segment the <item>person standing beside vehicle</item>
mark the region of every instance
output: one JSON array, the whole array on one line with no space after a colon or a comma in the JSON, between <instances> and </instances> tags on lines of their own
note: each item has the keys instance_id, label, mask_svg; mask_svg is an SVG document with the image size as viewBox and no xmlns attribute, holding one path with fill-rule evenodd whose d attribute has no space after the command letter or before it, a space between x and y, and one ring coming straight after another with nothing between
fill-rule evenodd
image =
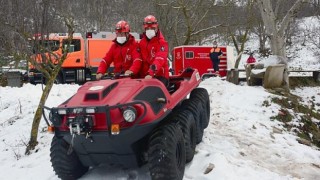
<instances>
[{"instance_id":1,"label":"person standing beside vehicle","mask_svg":"<svg viewBox=\"0 0 320 180\"><path fill-rule=\"evenodd\" d=\"M141 57L143 61L140 76L146 79L156 78L162 82L167 86L168 85L169 71L168 58L167 60L168 54L168 44L164 37L159 29L158 21L153 15L149 15L144 18L143 26L145 31L142 36L140 43L139 41L139 46Z\"/></svg>"},{"instance_id":2,"label":"person standing beside vehicle","mask_svg":"<svg viewBox=\"0 0 320 180\"><path fill-rule=\"evenodd\" d=\"M212 62L213 68L215 72L216 75L219 75L219 69L220 59L223 53L222 52L220 48L218 48L218 46L217 41L213 41L213 47L210 51L209 55Z\"/></svg>"},{"instance_id":3,"label":"person standing beside vehicle","mask_svg":"<svg viewBox=\"0 0 320 180\"><path fill-rule=\"evenodd\" d=\"M133 77L137 77L139 73L142 62L138 48L138 44L135 39L130 33L130 27L127 22L122 20L117 23L115 30L116 34L116 38L113 42L112 46L101 61L97 71L96 80L100 80L106 72L112 62L114 63L114 69L113 73L118 74L124 74L129 68L132 75L133 73Z\"/></svg>"}]
</instances>

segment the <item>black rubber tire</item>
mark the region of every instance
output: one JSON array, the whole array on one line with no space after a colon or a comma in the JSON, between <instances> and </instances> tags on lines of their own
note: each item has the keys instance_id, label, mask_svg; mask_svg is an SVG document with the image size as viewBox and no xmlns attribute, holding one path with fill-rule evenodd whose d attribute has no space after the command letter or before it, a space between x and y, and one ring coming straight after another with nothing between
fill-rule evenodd
<instances>
[{"instance_id":1,"label":"black rubber tire","mask_svg":"<svg viewBox=\"0 0 320 180\"><path fill-rule=\"evenodd\" d=\"M190 99L196 98L200 100L203 103L205 112L206 114L206 118L203 122L202 120L202 127L203 129L207 128L210 120L210 101L208 91L204 88L197 88L193 90L190 95Z\"/></svg>"},{"instance_id":2,"label":"black rubber tire","mask_svg":"<svg viewBox=\"0 0 320 180\"><path fill-rule=\"evenodd\" d=\"M51 152L50 154L52 166L54 170L60 179L65 180L73 180L77 179L87 172L89 168L84 166L83 166L74 150L69 156L67 153L69 146L69 145L66 141L61 138L57 138L55 135L52 140L50 151Z\"/></svg>"},{"instance_id":3,"label":"black rubber tire","mask_svg":"<svg viewBox=\"0 0 320 180\"><path fill-rule=\"evenodd\" d=\"M54 84L62 84L62 76L61 75L57 75L56 79L54 80Z\"/></svg>"},{"instance_id":4,"label":"black rubber tire","mask_svg":"<svg viewBox=\"0 0 320 180\"><path fill-rule=\"evenodd\" d=\"M182 130L174 123L168 123L161 126L154 131L150 137L148 144L148 163L151 176L153 180L181 180L184 174L186 158L185 153L185 145Z\"/></svg>"},{"instance_id":5,"label":"black rubber tire","mask_svg":"<svg viewBox=\"0 0 320 180\"><path fill-rule=\"evenodd\" d=\"M201 120L202 118L203 120L202 115L204 113L201 113L202 110L200 109L203 109L198 107L202 107L201 103L202 102L197 99L192 99L194 100L188 99L187 99L182 102L181 108L185 109L189 111L193 114L195 122L196 128L196 143L199 144L202 140L203 134L203 130Z\"/></svg>"},{"instance_id":6,"label":"black rubber tire","mask_svg":"<svg viewBox=\"0 0 320 180\"><path fill-rule=\"evenodd\" d=\"M197 105L197 106L199 110L200 116L200 125L203 130L205 129L204 126L205 128L208 124L208 119L207 112L205 107L207 106L201 102L202 101L196 98L191 99L189 100L199 105ZM198 102L200 101L201 103L199 104Z\"/></svg>"},{"instance_id":7,"label":"black rubber tire","mask_svg":"<svg viewBox=\"0 0 320 180\"><path fill-rule=\"evenodd\" d=\"M190 111L182 109L183 110L178 111L174 113L174 119L180 127L183 133L185 145L186 155L186 161L187 163L191 161L192 161L193 158L195 153L196 141L196 133L197 131L195 121L193 115Z\"/></svg>"}]
</instances>

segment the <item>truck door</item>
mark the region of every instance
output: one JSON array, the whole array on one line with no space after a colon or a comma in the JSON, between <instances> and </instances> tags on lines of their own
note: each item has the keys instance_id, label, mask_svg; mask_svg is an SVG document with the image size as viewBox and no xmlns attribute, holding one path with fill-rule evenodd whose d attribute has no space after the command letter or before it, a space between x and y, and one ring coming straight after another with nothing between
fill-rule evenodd
<instances>
[{"instance_id":1,"label":"truck door","mask_svg":"<svg viewBox=\"0 0 320 180\"><path fill-rule=\"evenodd\" d=\"M64 68L84 68L85 66L85 61L84 56L85 58L84 45L84 40L79 38L80 39L72 39L69 47L69 51L67 57L62 66ZM68 39L63 39L62 41L62 45L63 49L66 49L68 44Z\"/></svg>"}]
</instances>

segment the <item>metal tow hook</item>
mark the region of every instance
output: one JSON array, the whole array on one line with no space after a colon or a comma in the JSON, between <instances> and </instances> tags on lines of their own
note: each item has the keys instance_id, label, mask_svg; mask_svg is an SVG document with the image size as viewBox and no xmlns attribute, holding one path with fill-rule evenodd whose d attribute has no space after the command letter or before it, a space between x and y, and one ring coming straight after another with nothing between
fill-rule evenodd
<instances>
[{"instance_id":1,"label":"metal tow hook","mask_svg":"<svg viewBox=\"0 0 320 180\"><path fill-rule=\"evenodd\" d=\"M71 142L67 152L67 155L69 155L73 152L73 148L75 135L73 132Z\"/></svg>"},{"instance_id":2,"label":"metal tow hook","mask_svg":"<svg viewBox=\"0 0 320 180\"><path fill-rule=\"evenodd\" d=\"M86 135L86 139L89 139L92 144L94 142L92 136L91 137L90 132L87 132Z\"/></svg>"}]
</instances>

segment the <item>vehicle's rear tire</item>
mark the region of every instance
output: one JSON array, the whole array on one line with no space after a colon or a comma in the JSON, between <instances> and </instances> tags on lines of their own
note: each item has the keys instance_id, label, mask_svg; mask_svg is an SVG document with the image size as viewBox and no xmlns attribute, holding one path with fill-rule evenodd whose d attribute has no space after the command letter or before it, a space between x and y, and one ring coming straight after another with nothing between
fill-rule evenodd
<instances>
[{"instance_id":1,"label":"vehicle's rear tire","mask_svg":"<svg viewBox=\"0 0 320 180\"><path fill-rule=\"evenodd\" d=\"M190 111L183 109L181 111L177 111L174 116L174 120L177 122L181 129L183 133L185 145L186 153L186 163L191 162L194 156L196 144L196 133L197 131L195 121L193 115Z\"/></svg>"},{"instance_id":2,"label":"vehicle's rear tire","mask_svg":"<svg viewBox=\"0 0 320 180\"><path fill-rule=\"evenodd\" d=\"M54 84L62 84L62 76L58 74L55 80L54 79Z\"/></svg>"},{"instance_id":3,"label":"vehicle's rear tire","mask_svg":"<svg viewBox=\"0 0 320 180\"><path fill-rule=\"evenodd\" d=\"M203 103L205 112L206 114L206 118L203 122L202 120L202 127L203 129L207 128L208 124L209 124L210 116L210 101L208 91L204 88L197 88L193 90L190 95L190 99L196 98L200 100Z\"/></svg>"},{"instance_id":4,"label":"vehicle's rear tire","mask_svg":"<svg viewBox=\"0 0 320 180\"><path fill-rule=\"evenodd\" d=\"M68 155L67 153L69 146L69 145L66 141L61 138L54 136L52 140L50 151L51 151L50 155L52 164L52 166L58 177L64 180L70 180L77 179L80 177L88 171L88 167L83 166L75 152L75 151Z\"/></svg>"},{"instance_id":5,"label":"vehicle's rear tire","mask_svg":"<svg viewBox=\"0 0 320 180\"><path fill-rule=\"evenodd\" d=\"M154 131L150 137L148 145L148 161L150 173L153 180L165 180L169 179L180 180L183 178L185 166L186 159L185 154L185 145L183 135L181 129L174 123L170 123L163 125L158 128Z\"/></svg>"},{"instance_id":6,"label":"vehicle's rear tire","mask_svg":"<svg viewBox=\"0 0 320 180\"><path fill-rule=\"evenodd\" d=\"M193 114L196 124L196 143L199 144L202 140L203 135L203 131L201 119L203 119L202 115L203 115L201 108L198 107L202 107L201 101L200 101L197 99L192 99L194 100L188 99L187 99L183 101L181 107L189 111Z\"/></svg>"}]
</instances>

